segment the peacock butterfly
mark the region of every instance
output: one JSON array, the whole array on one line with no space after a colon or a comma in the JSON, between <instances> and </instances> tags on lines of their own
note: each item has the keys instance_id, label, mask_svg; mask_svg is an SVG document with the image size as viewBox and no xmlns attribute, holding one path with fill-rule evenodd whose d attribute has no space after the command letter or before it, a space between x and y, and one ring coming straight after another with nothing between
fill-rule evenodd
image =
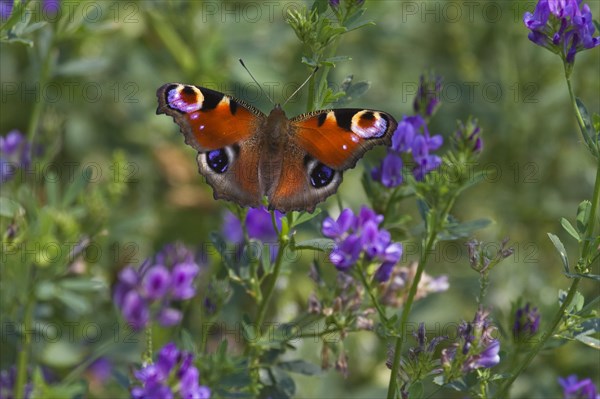
<instances>
[{"instance_id":1,"label":"peacock butterfly","mask_svg":"<svg viewBox=\"0 0 600 399\"><path fill-rule=\"evenodd\" d=\"M232 201L242 206L260 207L263 196L267 197L269 208L285 212L296 210L313 212L316 205L335 193L342 180L342 174L346 169L353 168L366 151L377 145L391 145L392 136L397 126L396 120L389 113L366 109L337 109L321 110L304 114L288 119L279 103L267 116L252 106L220 92L201 87L177 83L167 83L157 90L158 104L157 113L171 115L184 134L186 143L198 151L197 159L199 171L213 188L215 198Z\"/></svg>"}]
</instances>

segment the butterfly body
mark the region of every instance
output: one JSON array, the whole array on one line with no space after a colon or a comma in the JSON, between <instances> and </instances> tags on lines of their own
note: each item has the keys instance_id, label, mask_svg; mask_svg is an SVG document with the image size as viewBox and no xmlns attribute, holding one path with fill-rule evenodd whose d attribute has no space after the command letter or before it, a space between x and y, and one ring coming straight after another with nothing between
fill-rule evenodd
<instances>
[{"instance_id":1,"label":"butterfly body","mask_svg":"<svg viewBox=\"0 0 600 399\"><path fill-rule=\"evenodd\" d=\"M232 201L242 206L259 207L266 196L270 208L285 212L293 210L314 211L316 205L335 192L342 180L343 171L353 167L363 154L375 145L389 145L397 124L392 116L380 111L353 109L323 110L301 115L289 120L280 105L276 105L267 116L250 105L219 92L200 87L170 82L157 90L159 107L156 112L171 115L185 136L185 142L197 150L199 171L213 188L215 197Z\"/></svg>"}]
</instances>

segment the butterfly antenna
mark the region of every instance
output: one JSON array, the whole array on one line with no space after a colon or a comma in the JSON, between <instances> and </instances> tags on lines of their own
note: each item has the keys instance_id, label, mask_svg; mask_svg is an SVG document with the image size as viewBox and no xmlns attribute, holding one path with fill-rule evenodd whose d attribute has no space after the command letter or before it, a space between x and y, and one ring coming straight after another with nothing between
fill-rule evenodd
<instances>
[{"instance_id":1,"label":"butterfly antenna","mask_svg":"<svg viewBox=\"0 0 600 399\"><path fill-rule=\"evenodd\" d=\"M256 83L263 94L264 95L268 98L272 105L274 105L274 102L268 94L264 91L262 87L254 77L244 63L242 59L239 59L239 62L248 73L254 81Z\"/></svg>"},{"instance_id":2,"label":"butterfly antenna","mask_svg":"<svg viewBox=\"0 0 600 399\"><path fill-rule=\"evenodd\" d=\"M308 82L315 74L318 71L319 67L317 66L303 83L294 91L282 105L282 107L294 97Z\"/></svg>"}]
</instances>

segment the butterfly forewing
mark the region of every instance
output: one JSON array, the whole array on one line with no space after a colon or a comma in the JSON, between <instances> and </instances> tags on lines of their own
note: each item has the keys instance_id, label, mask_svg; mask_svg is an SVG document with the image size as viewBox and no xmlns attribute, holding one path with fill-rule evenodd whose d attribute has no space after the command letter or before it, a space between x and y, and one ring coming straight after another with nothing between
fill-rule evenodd
<instances>
[{"instance_id":1,"label":"butterfly forewing","mask_svg":"<svg viewBox=\"0 0 600 399\"><path fill-rule=\"evenodd\" d=\"M392 136L398 124L391 115L381 111L358 109L337 109L320 111L313 113L302 115L292 119L291 122L295 129L295 135L298 145L303 148L312 156L326 165L338 170L343 170L354 167L356 163L363 155L367 151L377 145L390 145Z\"/></svg>"}]
</instances>

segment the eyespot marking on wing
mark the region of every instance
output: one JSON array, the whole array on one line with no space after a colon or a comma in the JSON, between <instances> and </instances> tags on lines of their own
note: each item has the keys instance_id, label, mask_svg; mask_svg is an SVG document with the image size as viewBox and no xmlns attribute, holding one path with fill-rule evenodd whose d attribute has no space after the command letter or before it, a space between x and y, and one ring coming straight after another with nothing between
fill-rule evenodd
<instances>
[{"instance_id":1,"label":"eyespot marking on wing","mask_svg":"<svg viewBox=\"0 0 600 399\"><path fill-rule=\"evenodd\" d=\"M364 110L356 113L352 118L350 129L354 133L364 139L377 138L382 137L386 132L388 127L388 123L384 116L382 116L379 112L375 111Z\"/></svg>"}]
</instances>

